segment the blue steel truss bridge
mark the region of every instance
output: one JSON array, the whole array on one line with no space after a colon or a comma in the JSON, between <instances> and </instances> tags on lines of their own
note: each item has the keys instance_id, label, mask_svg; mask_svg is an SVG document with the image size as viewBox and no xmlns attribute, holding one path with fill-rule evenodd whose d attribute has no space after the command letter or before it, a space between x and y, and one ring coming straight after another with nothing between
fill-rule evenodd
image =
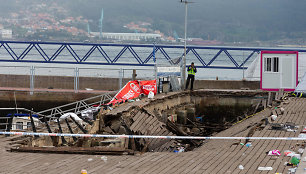
<instances>
[{"instance_id":1,"label":"blue steel truss bridge","mask_svg":"<svg viewBox=\"0 0 306 174\"><path fill-rule=\"evenodd\" d=\"M179 45L139 44L124 44L102 43L77 43L55 42L32 42L10 41L0 41L0 62L17 62L40 63L74 64L93 65L110 65L133 66L153 66L156 64L167 64L172 65L180 62L184 52L184 46ZM191 62L195 62L198 68L238 69L246 69L247 67L262 50L287 51L289 50L302 52L306 52L306 49L284 48L268 48L246 47L235 47L187 46L186 53L187 64Z\"/></svg>"}]
</instances>

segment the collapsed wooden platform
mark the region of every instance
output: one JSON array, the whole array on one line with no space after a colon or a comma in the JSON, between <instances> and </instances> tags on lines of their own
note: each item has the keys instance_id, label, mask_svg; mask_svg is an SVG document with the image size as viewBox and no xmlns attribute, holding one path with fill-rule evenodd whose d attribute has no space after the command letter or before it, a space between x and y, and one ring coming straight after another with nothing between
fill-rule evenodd
<instances>
[{"instance_id":1,"label":"collapsed wooden platform","mask_svg":"<svg viewBox=\"0 0 306 174\"><path fill-rule=\"evenodd\" d=\"M29 173L54 173L54 171L61 173L80 173L81 169L86 169L90 174L95 173L187 173L286 173L293 166L287 166L283 164L290 161L290 157L285 157L283 152L286 150L296 151L303 146L305 142L301 141L260 140L252 140L250 148L239 143L246 143L245 141L229 140L208 140L200 147L193 151L180 153L166 152L159 152L139 154L132 156L121 156L107 155L107 160L102 160L100 155L59 154L33 153L11 153L6 151L5 146L10 142L4 137L0 137L1 162L0 171L4 173L21 173L25 171ZM297 137L300 133L306 123L306 98L289 98L289 100L285 101L277 108L267 108L263 111L246 120L235 125L230 128L215 135L216 136L240 136L244 137L248 136L259 137ZM279 117L272 123L284 123L289 122L300 126L296 131L289 131L272 129L270 124L266 125L261 121L270 116L272 112ZM279 150L282 154L278 158L269 156L265 153L275 149ZM259 171L257 167L272 167L272 171ZM282 115L279 107L284 107L285 111ZM239 169L238 165L242 165L244 169ZM87 161L90 157L93 161Z\"/></svg>"}]
</instances>

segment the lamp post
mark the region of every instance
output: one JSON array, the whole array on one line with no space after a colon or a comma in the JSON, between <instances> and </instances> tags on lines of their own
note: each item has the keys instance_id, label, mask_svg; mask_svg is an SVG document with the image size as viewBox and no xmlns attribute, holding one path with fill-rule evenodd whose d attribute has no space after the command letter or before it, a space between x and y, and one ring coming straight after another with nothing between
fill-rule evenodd
<instances>
[{"instance_id":1,"label":"lamp post","mask_svg":"<svg viewBox=\"0 0 306 174\"><path fill-rule=\"evenodd\" d=\"M185 4L185 16L184 37L184 54L182 63L181 74L181 85L182 91L185 87L186 73L185 67L186 69L186 54L187 38L187 15L188 9L187 7L188 3L191 3L187 0L180 0L182 1L180 2Z\"/></svg>"}]
</instances>

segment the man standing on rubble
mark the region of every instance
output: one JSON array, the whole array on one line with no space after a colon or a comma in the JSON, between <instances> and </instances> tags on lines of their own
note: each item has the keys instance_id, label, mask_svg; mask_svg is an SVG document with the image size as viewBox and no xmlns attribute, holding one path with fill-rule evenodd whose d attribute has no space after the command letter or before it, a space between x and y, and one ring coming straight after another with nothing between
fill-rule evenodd
<instances>
[{"instance_id":1,"label":"man standing on rubble","mask_svg":"<svg viewBox=\"0 0 306 174\"><path fill-rule=\"evenodd\" d=\"M189 84L191 78L191 85L190 90L193 90L193 85L195 77L195 73L197 72L196 66L195 68L194 63L193 61L190 66L187 67L188 76L187 79L186 84L186 88L185 88L187 91Z\"/></svg>"}]
</instances>

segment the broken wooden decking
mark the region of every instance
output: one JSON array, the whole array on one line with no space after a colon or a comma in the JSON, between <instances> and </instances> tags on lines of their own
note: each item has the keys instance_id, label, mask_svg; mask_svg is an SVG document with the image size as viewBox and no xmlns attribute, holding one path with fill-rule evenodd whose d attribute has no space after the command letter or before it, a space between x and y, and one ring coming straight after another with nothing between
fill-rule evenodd
<instances>
[{"instance_id":1,"label":"broken wooden decking","mask_svg":"<svg viewBox=\"0 0 306 174\"><path fill-rule=\"evenodd\" d=\"M96 173L179 173L278 173L286 173L290 167L283 164L291 159L283 155L284 150L297 150L297 143L303 143L299 141L261 140L253 140L251 147L242 146L238 140L209 140L202 146L190 152L179 153L167 152L163 152L145 153L141 155L129 156L107 156L107 161L101 159L101 155L57 154L29 153L11 153L6 151L5 148L9 142L4 136L1 136L0 146L1 154L0 159L1 163L0 168L1 173L80 173L81 169L86 169L89 174ZM306 99L298 98L290 98L289 104L284 104L285 112L276 119L275 123L280 123L293 122L300 126L297 132L291 132L276 130L270 130L269 124L261 130L254 129L254 126L264 118L271 114L271 110L267 109L244 121L230 128L215 135L216 136L245 136L250 135L254 137L297 137L305 124L306 104ZM282 155L278 158L267 156L266 151L277 149L281 151ZM263 167L273 167L273 171L257 171L258 166ZM243 171L238 168L239 164L243 166Z\"/></svg>"}]
</instances>

